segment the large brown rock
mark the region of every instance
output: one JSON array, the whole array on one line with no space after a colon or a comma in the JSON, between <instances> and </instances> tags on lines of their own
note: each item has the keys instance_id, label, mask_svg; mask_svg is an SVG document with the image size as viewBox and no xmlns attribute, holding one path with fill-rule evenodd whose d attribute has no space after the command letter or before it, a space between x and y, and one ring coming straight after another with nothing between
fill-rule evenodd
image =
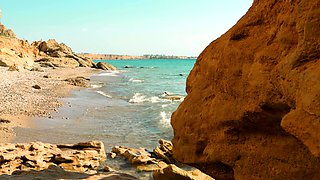
<instances>
[{"instance_id":1,"label":"large brown rock","mask_svg":"<svg viewBox=\"0 0 320 180\"><path fill-rule=\"evenodd\" d=\"M255 0L252 6L244 17L225 34L209 45L199 57L187 81L187 96L172 117L172 125L174 129L173 148L174 157L185 163L192 164L217 179L316 179L320 177L320 62L320 0L286 0L282 1L274 0Z\"/></svg>"}]
</instances>

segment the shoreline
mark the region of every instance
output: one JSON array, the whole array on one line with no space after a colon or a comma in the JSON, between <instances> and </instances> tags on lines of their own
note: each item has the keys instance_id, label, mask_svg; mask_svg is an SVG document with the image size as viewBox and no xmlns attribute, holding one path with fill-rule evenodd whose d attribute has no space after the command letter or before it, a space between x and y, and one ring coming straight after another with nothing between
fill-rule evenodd
<instances>
[{"instance_id":1,"label":"shoreline","mask_svg":"<svg viewBox=\"0 0 320 180\"><path fill-rule=\"evenodd\" d=\"M50 116L50 112L56 111L57 108L64 104L59 99L70 95L71 90L82 88L70 84L64 79L73 78L81 76L86 78L96 73L100 72L100 70L85 67L71 68L41 68L40 71L33 71L23 70L19 72L15 71L8 71L8 68L0 67L0 89L2 93L0 95L0 132L2 135L0 138L0 143L9 143L13 141L15 137L15 133L13 129L16 127L23 127L27 128L33 126L31 119L38 117ZM41 89L36 88L37 84Z\"/></svg>"}]
</instances>

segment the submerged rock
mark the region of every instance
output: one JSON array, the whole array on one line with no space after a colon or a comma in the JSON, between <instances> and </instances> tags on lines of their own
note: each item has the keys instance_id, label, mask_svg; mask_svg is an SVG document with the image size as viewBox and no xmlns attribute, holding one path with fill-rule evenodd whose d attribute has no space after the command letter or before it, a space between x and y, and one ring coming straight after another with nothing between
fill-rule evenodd
<instances>
[{"instance_id":1,"label":"submerged rock","mask_svg":"<svg viewBox=\"0 0 320 180\"><path fill-rule=\"evenodd\" d=\"M47 169L51 165L58 166L68 171L77 172L88 172L92 170L97 170L99 167L101 162L106 159L106 155L103 143L98 141L92 141L88 142L75 144L63 144L57 145L38 142L26 144L2 144L0 147L0 174L11 174L16 171L42 170Z\"/></svg>"}]
</instances>

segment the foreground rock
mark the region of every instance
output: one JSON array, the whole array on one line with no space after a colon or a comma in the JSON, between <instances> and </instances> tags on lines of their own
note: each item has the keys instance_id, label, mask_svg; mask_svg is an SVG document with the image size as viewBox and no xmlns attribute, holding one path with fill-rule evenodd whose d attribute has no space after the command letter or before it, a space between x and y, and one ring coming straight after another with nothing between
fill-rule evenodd
<instances>
[{"instance_id":1,"label":"foreground rock","mask_svg":"<svg viewBox=\"0 0 320 180\"><path fill-rule=\"evenodd\" d=\"M103 143L98 141L92 141L88 142L76 144L63 144L59 145L49 144L38 142L26 144L1 144L0 151L0 174L11 174L16 171L42 170L46 169L50 166L58 166L62 168L67 171L76 172L89 172L93 170L98 170L100 163L106 159L106 155Z\"/></svg>"},{"instance_id":2,"label":"foreground rock","mask_svg":"<svg viewBox=\"0 0 320 180\"><path fill-rule=\"evenodd\" d=\"M318 179L320 175L320 87L319 83L320 75L320 10L320 1L300 0L287 1L267 0L255 0L252 6L244 17L224 35L209 45L199 57L187 81L187 96L178 109L173 115L171 123L174 129L173 150L175 158L180 161L197 166L201 170L218 179Z\"/></svg>"},{"instance_id":3,"label":"foreground rock","mask_svg":"<svg viewBox=\"0 0 320 180\"><path fill-rule=\"evenodd\" d=\"M166 168L159 170L153 172L153 176L154 180L214 180L214 179L207 175L203 173L199 170L187 171L183 170L172 164L170 166L169 164Z\"/></svg>"}]
</instances>

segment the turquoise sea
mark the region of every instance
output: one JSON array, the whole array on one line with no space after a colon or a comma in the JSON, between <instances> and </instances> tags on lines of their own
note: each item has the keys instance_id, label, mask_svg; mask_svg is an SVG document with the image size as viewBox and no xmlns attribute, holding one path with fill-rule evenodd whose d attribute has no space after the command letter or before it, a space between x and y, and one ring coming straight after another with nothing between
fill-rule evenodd
<instances>
[{"instance_id":1,"label":"turquoise sea","mask_svg":"<svg viewBox=\"0 0 320 180\"><path fill-rule=\"evenodd\" d=\"M170 120L171 115L176 109L182 100L173 101L164 98L164 92L175 95L186 96L185 87L187 77L195 62L195 59L188 60L172 59L157 59L153 60L101 60L117 67L119 71L105 71L91 76L91 85L89 88L72 91L71 97L63 98L64 105L56 113L52 113L52 118L39 118L35 120L36 127L32 129L17 129L17 142L40 141L54 143L74 143L89 140L100 140L104 142L108 151L115 145L129 146L135 148L144 147L150 149L154 148L160 138L171 140L173 136Z\"/></svg>"}]
</instances>

